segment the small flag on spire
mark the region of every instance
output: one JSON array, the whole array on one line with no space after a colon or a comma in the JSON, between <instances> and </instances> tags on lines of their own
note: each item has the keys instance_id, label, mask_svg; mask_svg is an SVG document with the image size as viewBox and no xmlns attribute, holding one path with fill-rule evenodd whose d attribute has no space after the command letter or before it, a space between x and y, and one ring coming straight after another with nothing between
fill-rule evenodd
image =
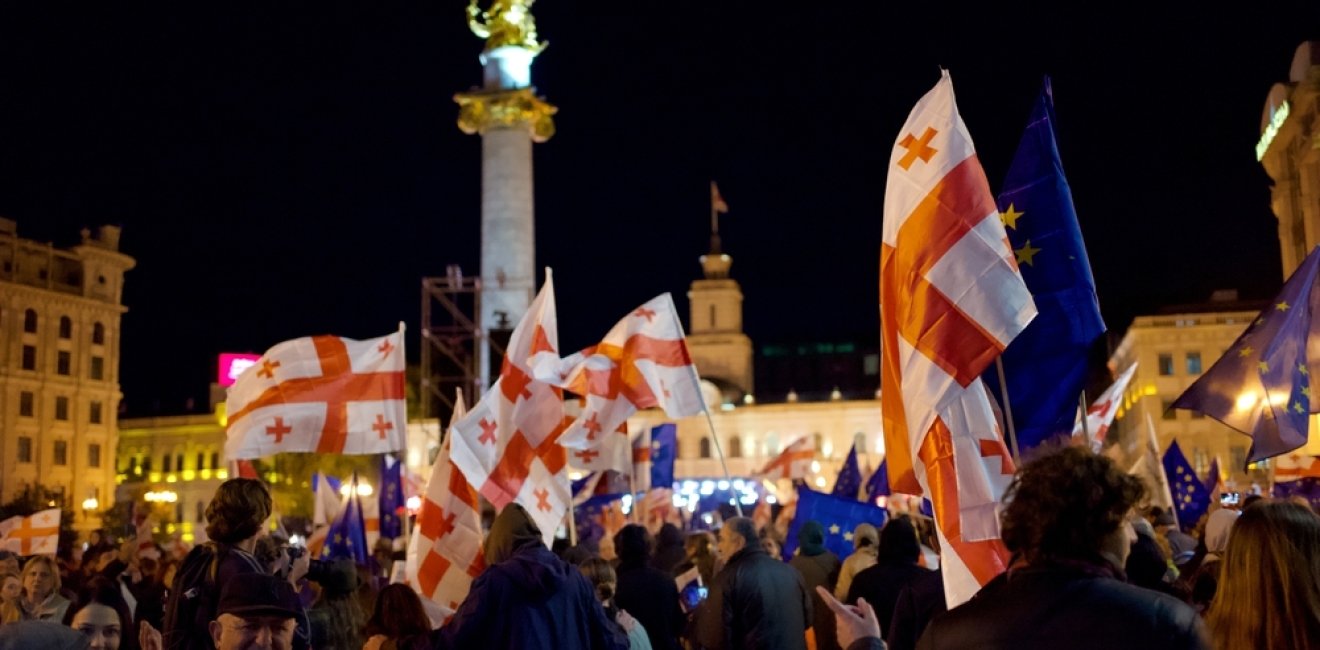
<instances>
[{"instance_id":1,"label":"small flag on spire","mask_svg":"<svg viewBox=\"0 0 1320 650\"><path fill-rule=\"evenodd\" d=\"M711 200L712 210L717 213L726 213L729 211L729 207L719 192L718 187L715 181L711 181L710 185L711 191Z\"/></svg>"}]
</instances>

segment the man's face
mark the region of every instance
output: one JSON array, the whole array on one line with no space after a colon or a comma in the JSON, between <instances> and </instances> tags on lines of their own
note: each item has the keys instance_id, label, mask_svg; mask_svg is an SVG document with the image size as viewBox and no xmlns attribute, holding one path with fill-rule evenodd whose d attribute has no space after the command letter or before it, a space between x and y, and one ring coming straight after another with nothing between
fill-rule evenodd
<instances>
[{"instance_id":1,"label":"man's face","mask_svg":"<svg viewBox=\"0 0 1320 650\"><path fill-rule=\"evenodd\" d=\"M240 617L230 614L223 614L210 624L210 631L217 650L287 650L291 649L296 624L294 619L281 616L260 616Z\"/></svg>"},{"instance_id":2,"label":"man's face","mask_svg":"<svg viewBox=\"0 0 1320 650\"><path fill-rule=\"evenodd\" d=\"M722 528L719 534L718 549L721 559L726 561L745 546L745 540L730 528L726 526Z\"/></svg>"}]
</instances>

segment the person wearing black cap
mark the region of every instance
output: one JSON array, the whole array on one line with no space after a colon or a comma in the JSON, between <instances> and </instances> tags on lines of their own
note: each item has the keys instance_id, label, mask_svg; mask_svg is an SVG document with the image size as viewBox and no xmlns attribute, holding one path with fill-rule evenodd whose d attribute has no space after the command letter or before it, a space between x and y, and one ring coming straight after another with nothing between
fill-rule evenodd
<instances>
[{"instance_id":1,"label":"person wearing black cap","mask_svg":"<svg viewBox=\"0 0 1320 650\"><path fill-rule=\"evenodd\" d=\"M515 503L506 506L495 519L483 548L487 569L473 581L468 595L453 616L443 627L404 645L410 648L478 648L485 650L552 648L566 650L627 650L629 643L622 631L610 624L592 586L580 572L557 557L544 544L541 531L522 507Z\"/></svg>"},{"instance_id":2,"label":"person wearing black cap","mask_svg":"<svg viewBox=\"0 0 1320 650\"><path fill-rule=\"evenodd\" d=\"M288 650L292 648L297 618L301 610L297 597L288 581L275 576L252 574L227 582L218 601L216 619L210 622L208 628L216 650Z\"/></svg>"}]
</instances>

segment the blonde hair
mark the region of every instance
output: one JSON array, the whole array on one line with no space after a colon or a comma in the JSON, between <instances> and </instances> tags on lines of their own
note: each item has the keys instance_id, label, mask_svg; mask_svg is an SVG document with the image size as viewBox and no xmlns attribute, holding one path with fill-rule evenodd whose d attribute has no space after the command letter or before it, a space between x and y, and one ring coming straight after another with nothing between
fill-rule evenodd
<instances>
[{"instance_id":1,"label":"blonde hair","mask_svg":"<svg viewBox=\"0 0 1320 650\"><path fill-rule=\"evenodd\" d=\"M1206 618L1215 647L1232 650L1243 648L1297 648L1320 647L1320 519L1307 508L1288 502L1262 502L1247 508L1236 522L1220 566L1218 587Z\"/></svg>"},{"instance_id":2,"label":"blonde hair","mask_svg":"<svg viewBox=\"0 0 1320 650\"><path fill-rule=\"evenodd\" d=\"M39 564L44 564L52 575L53 585L51 593L58 593L61 588L61 579L58 565L52 557L41 555L37 555L32 557L24 564L21 576L24 582L30 571Z\"/></svg>"}]
</instances>

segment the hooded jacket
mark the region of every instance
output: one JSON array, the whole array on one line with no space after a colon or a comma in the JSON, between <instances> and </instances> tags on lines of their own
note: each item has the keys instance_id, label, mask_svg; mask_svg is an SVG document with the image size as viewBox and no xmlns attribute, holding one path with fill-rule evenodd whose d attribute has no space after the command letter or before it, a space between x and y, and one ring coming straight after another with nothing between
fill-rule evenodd
<instances>
[{"instance_id":1,"label":"hooded jacket","mask_svg":"<svg viewBox=\"0 0 1320 650\"><path fill-rule=\"evenodd\" d=\"M412 643L411 648L480 648L484 650L516 649L627 650L629 642L620 630L609 622L588 581L578 570L562 561L544 546L540 531L520 505L510 503L496 518L484 546L487 569L473 581L468 595L449 622L429 635L424 644Z\"/></svg>"}]
</instances>

